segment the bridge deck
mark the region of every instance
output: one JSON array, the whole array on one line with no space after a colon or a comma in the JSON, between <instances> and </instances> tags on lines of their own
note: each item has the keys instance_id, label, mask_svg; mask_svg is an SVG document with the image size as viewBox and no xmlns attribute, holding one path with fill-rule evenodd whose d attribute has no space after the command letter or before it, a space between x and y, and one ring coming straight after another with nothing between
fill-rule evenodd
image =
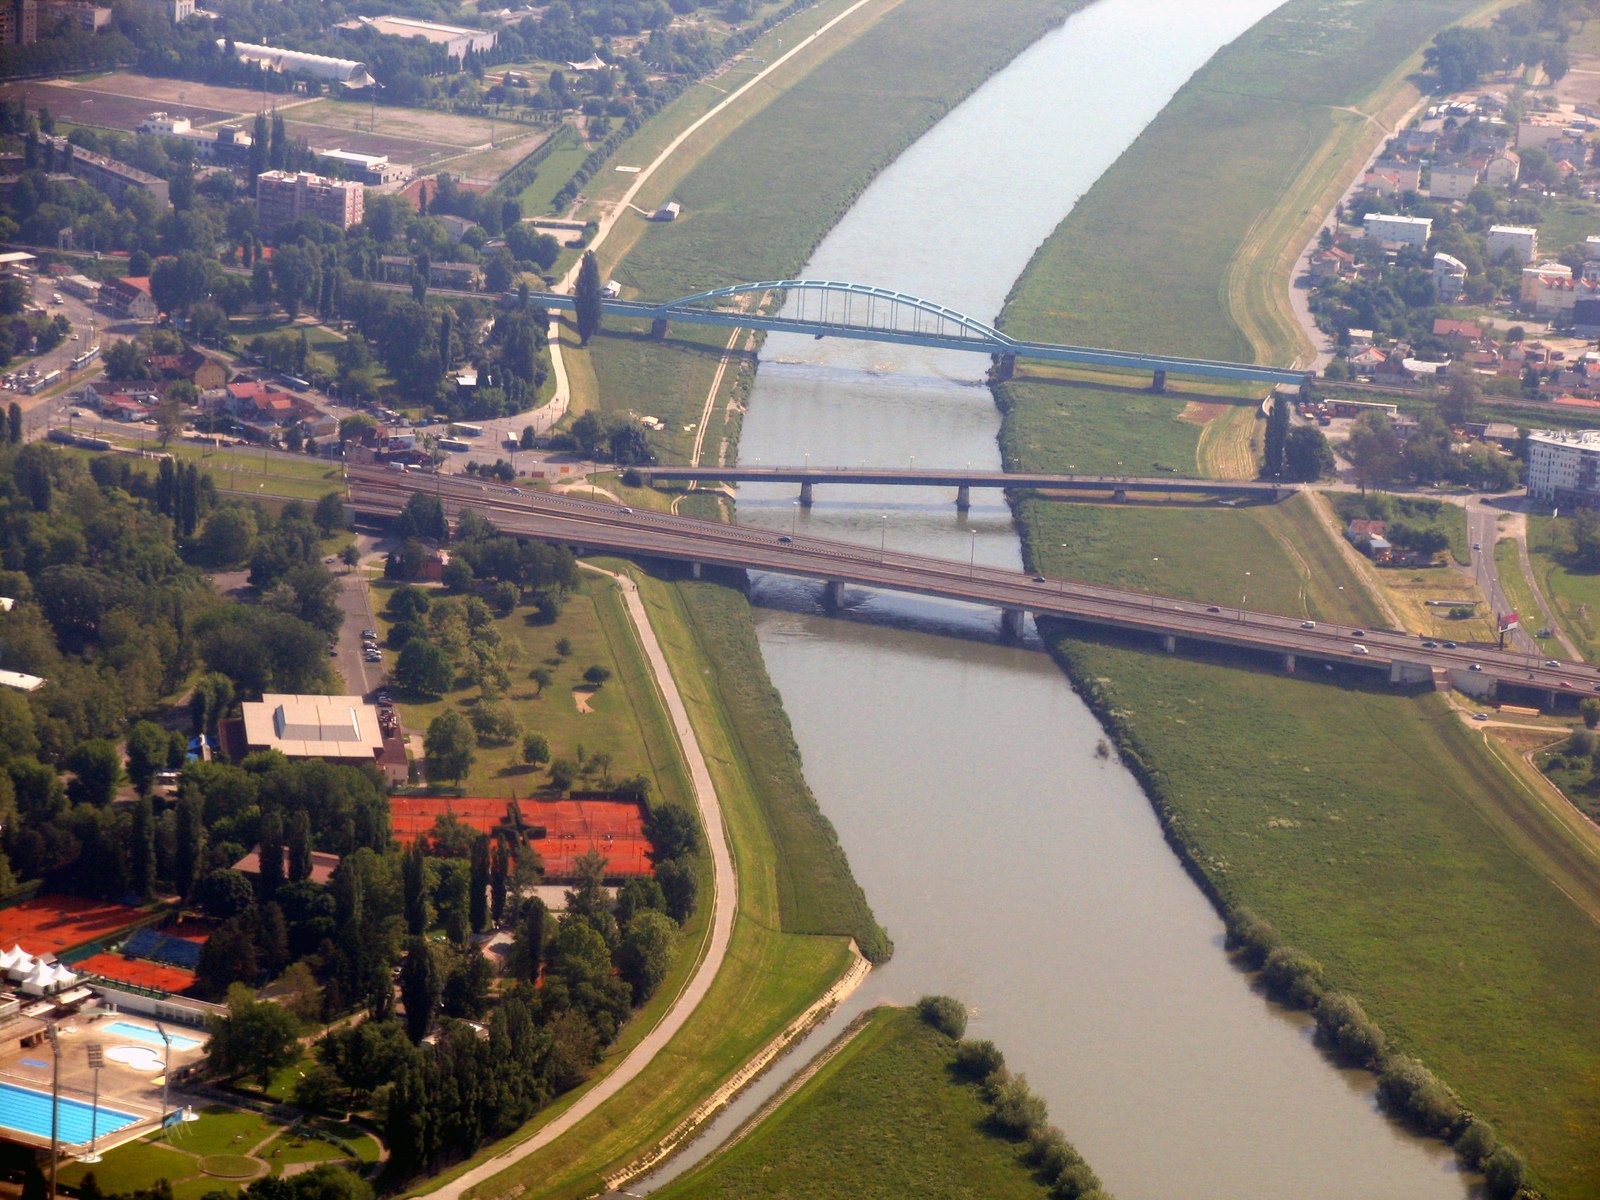
<instances>
[{"instance_id":1,"label":"bridge deck","mask_svg":"<svg viewBox=\"0 0 1600 1200\"><path fill-rule=\"evenodd\" d=\"M653 322L681 322L729 328L748 328L926 347L1155 373L1204 377L1240 382L1301 385L1309 378L1305 370L1096 348L1019 341L998 333L989 338L972 332L960 336L758 313L729 308L608 298L603 301L603 312L611 316ZM533 292L528 302L551 310L571 310L576 306L573 296L554 292Z\"/></svg>"},{"instance_id":2,"label":"bridge deck","mask_svg":"<svg viewBox=\"0 0 1600 1200\"><path fill-rule=\"evenodd\" d=\"M695 467L655 466L637 469L644 482L763 482L1032 489L1107 492L1191 493L1276 499L1295 493L1296 487L1265 481L1221 481L1169 476L1137 477L931 469L789 467Z\"/></svg>"},{"instance_id":3,"label":"bridge deck","mask_svg":"<svg viewBox=\"0 0 1600 1200\"><path fill-rule=\"evenodd\" d=\"M1077 582L810 537L696 519L448 477L427 478L352 465L348 472L351 504L360 512L383 517L396 515L413 492L436 492L452 517L471 507L508 534L550 540L589 549L801 576L989 605L1010 612L1062 617L1103 626L1387 671L1516 685L1556 695L1569 691L1576 696L1600 692L1600 677L1588 663L1565 663L1546 669L1539 657L1480 647L1426 647L1414 636L1382 630L1363 631L1287 616Z\"/></svg>"}]
</instances>

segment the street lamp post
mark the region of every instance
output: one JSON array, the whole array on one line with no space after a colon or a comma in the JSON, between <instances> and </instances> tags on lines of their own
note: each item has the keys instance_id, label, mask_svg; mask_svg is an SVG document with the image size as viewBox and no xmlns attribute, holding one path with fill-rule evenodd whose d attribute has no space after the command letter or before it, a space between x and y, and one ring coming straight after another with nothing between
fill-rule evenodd
<instances>
[{"instance_id":1,"label":"street lamp post","mask_svg":"<svg viewBox=\"0 0 1600 1200\"><path fill-rule=\"evenodd\" d=\"M884 562L886 555L886 542L887 514L881 514L881 521L880 552L880 563Z\"/></svg>"},{"instance_id":2,"label":"street lamp post","mask_svg":"<svg viewBox=\"0 0 1600 1200\"><path fill-rule=\"evenodd\" d=\"M46 1020L46 1032L52 1047L53 1059L51 1099L51 1124L50 1189L51 1200L57 1200L57 1170L59 1154L59 1081L60 1049L57 1029L54 1020Z\"/></svg>"},{"instance_id":3,"label":"street lamp post","mask_svg":"<svg viewBox=\"0 0 1600 1200\"><path fill-rule=\"evenodd\" d=\"M89 1143L89 1152L78 1160L85 1163L98 1163L102 1157L96 1152L99 1084L100 1071L103 1066L103 1046L99 1043L89 1043L86 1048L89 1066L93 1072L94 1084L91 1117L91 1135Z\"/></svg>"}]
</instances>

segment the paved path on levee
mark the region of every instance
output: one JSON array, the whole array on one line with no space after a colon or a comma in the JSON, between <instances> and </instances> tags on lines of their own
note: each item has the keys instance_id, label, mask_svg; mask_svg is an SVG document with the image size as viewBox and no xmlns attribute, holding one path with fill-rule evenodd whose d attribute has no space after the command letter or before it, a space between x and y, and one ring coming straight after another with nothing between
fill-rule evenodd
<instances>
[{"instance_id":1,"label":"paved path on levee","mask_svg":"<svg viewBox=\"0 0 1600 1200\"><path fill-rule=\"evenodd\" d=\"M707 994L726 957L738 901L737 878L715 789L703 754L667 662L632 578L583 564L588 569L610 576L620 586L628 616L638 637L683 752L712 857L713 881L711 932L707 950L693 975L677 996L666 1014L608 1075L557 1118L514 1147L482 1163L423 1196L453 1200L562 1136L636 1078L683 1026Z\"/></svg>"},{"instance_id":2,"label":"paved path on levee","mask_svg":"<svg viewBox=\"0 0 1600 1200\"><path fill-rule=\"evenodd\" d=\"M627 211L642 212L632 204L639 192L660 168L695 134L796 56L813 47L817 40L875 0L858 0L772 61L683 130L646 166L637 173L630 187L611 209L599 219L597 231L586 247L589 252L596 251L605 241L618 219ZM514 436L524 425L532 424L538 433L543 433L564 416L570 402L570 388L562 357L558 323L553 315L550 328L549 348L556 385L551 399L541 408L483 423L494 428L497 440L509 433ZM571 291L582 263L581 256L560 280L557 290Z\"/></svg>"}]
</instances>

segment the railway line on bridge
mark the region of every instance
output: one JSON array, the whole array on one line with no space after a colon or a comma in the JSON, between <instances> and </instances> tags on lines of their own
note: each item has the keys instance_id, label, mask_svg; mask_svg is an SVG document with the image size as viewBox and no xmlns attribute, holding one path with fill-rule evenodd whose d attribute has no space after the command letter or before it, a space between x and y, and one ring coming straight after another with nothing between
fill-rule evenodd
<instances>
[{"instance_id":1,"label":"railway line on bridge","mask_svg":"<svg viewBox=\"0 0 1600 1200\"><path fill-rule=\"evenodd\" d=\"M1372 630L1075 581L765 529L733 525L496 484L353 465L347 471L350 504L359 513L381 518L394 516L415 492L437 495L452 520L471 507L508 534L559 542L589 550L812 578L823 582L826 605L841 607L847 585L886 589L999 608L1006 631L1020 635L1027 615L1058 618L1145 635L1172 652L1185 640L1277 656L1286 669L1295 670L1302 660L1386 674L1391 682L1414 685L1450 683L1472 694L1490 694L1500 687L1525 689L1549 700L1600 692L1600 674L1589 664L1548 660L1489 647L1455 646L1396 631Z\"/></svg>"}]
</instances>

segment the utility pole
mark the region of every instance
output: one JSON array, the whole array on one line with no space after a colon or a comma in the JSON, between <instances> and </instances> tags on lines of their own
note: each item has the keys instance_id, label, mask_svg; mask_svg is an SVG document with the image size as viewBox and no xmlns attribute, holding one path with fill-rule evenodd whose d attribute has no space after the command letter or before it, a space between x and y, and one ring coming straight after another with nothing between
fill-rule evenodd
<instances>
[{"instance_id":1,"label":"utility pole","mask_svg":"<svg viewBox=\"0 0 1600 1200\"><path fill-rule=\"evenodd\" d=\"M50 1189L51 1200L58 1200L57 1179L57 1170L59 1154L59 1079L60 1049L55 1020L47 1020L46 1031L52 1047L53 1056L51 1120Z\"/></svg>"}]
</instances>

